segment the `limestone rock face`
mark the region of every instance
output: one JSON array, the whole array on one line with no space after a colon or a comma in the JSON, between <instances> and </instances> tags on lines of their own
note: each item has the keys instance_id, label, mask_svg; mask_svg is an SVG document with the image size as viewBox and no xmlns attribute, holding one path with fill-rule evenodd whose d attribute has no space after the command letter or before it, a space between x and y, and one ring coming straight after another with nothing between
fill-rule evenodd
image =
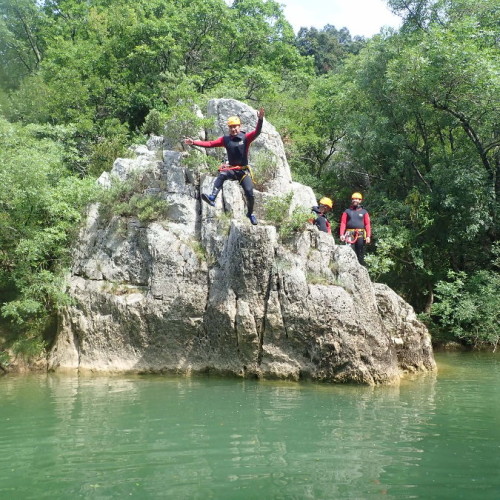
<instances>
[{"instance_id":1,"label":"limestone rock face","mask_svg":"<svg viewBox=\"0 0 500 500\"><path fill-rule=\"evenodd\" d=\"M104 186L139 175L144 192L160 194L168 203L167 220L143 224L135 217L104 217L98 205L89 207L88 216L74 251L74 263L68 286L74 303L61 313L57 338L48 359L51 370L71 370L192 373L208 372L250 377L378 384L397 382L405 372L423 372L435 369L429 334L410 306L385 285L374 284L349 247L336 245L332 236L311 226L283 240L272 221L264 221L263 205L269 197L294 192L291 208L298 205L309 208L316 203L311 188L292 182L281 139L272 126L265 122L259 145L263 151L272 151L280 158L275 175L256 195L256 212L261 220L256 227L248 222L241 189L237 182L226 182L214 208L200 202L200 192L210 190L214 177L198 175L183 164L183 153L162 149L162 138L151 138L146 146L136 147L134 159L117 159L111 172L98 181ZM230 100L213 100L208 107L221 128L211 136L223 134L227 116L235 114L255 126L256 112L246 105Z\"/></svg>"}]
</instances>

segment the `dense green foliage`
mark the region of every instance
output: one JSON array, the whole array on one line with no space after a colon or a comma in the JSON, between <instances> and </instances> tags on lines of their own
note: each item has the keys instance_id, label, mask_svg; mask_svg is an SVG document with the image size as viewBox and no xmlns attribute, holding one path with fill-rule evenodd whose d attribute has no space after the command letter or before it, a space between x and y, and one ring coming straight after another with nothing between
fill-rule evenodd
<instances>
[{"instance_id":1,"label":"dense green foliage","mask_svg":"<svg viewBox=\"0 0 500 500\"><path fill-rule=\"evenodd\" d=\"M435 330L437 334L441 334L445 338L450 335L474 345L479 345L486 342L496 347L500 341L500 326L497 313L500 309L500 274L486 271L478 271L468 275L464 272L457 273L450 271L447 281L438 282L436 286L436 295L438 299L433 309L434 316L439 318Z\"/></svg>"},{"instance_id":2,"label":"dense green foliage","mask_svg":"<svg viewBox=\"0 0 500 500\"><path fill-rule=\"evenodd\" d=\"M267 200L265 204L265 208L266 220L271 221L277 226L279 234L283 238L289 237L294 233L304 229L311 218L311 211L302 207L298 206L291 209L291 203L293 196L293 191L285 195L273 197Z\"/></svg>"},{"instance_id":3,"label":"dense green foliage","mask_svg":"<svg viewBox=\"0 0 500 500\"><path fill-rule=\"evenodd\" d=\"M11 319L16 330L24 333L16 339L15 350L32 352L43 346L43 340L41 336L50 325L52 312L67 301L63 284L63 274L70 261L70 242L81 218L82 210L94 194L95 188L91 179L80 179L69 172L64 163L65 152L62 143L68 131L60 127L48 127L37 125L14 125L0 118L0 290L16 290L11 299L2 306L1 311L3 317Z\"/></svg>"},{"instance_id":4,"label":"dense green foliage","mask_svg":"<svg viewBox=\"0 0 500 500\"><path fill-rule=\"evenodd\" d=\"M160 193L147 193L148 172L145 171L131 176L126 182L119 179L113 179L110 188L105 190L100 197L99 211L103 220L110 220L113 216L128 217L134 217L143 222L148 222L156 220L166 219L168 207L166 200L162 198Z\"/></svg>"},{"instance_id":5,"label":"dense green foliage","mask_svg":"<svg viewBox=\"0 0 500 500\"><path fill-rule=\"evenodd\" d=\"M495 0L388 0L389 5L405 19L399 31L388 31L367 40L328 24L322 29L304 28L295 36L278 3L272 0L235 0L230 7L222 0L130 0L81 2L77 0L0 0L0 226L0 284L8 292L2 312L25 330L24 338L38 339L55 309L66 301L60 276L68 262L68 245L86 203L91 199L93 181L133 141L142 140L143 134L162 132L164 123L171 124L166 133L182 136L203 123L191 112L194 102L202 107L210 97L235 98L266 109L266 114L282 135L295 179L312 186L318 195L335 199L334 219L340 215L354 190L363 192L373 220L374 238L367 259L371 276L390 285L426 315L434 331L478 344L497 342L499 320L496 293L500 273L495 251L499 233L500 155L500 59L499 55L500 11ZM114 208L150 219L166 209L156 200L125 196L122 205ZM266 159L259 159L255 173L266 181ZM481 312L492 311L488 322Z\"/></svg>"},{"instance_id":6,"label":"dense green foliage","mask_svg":"<svg viewBox=\"0 0 500 500\"><path fill-rule=\"evenodd\" d=\"M426 311L434 325L461 338L467 337L466 326L461 330L453 327L449 315L445 318L440 303L449 297L443 292L445 283L456 283L456 272L464 279L463 299L484 303L484 308L490 310L496 330L489 326L469 334L475 343L492 342L500 319L497 304L493 299L491 283L497 283L499 276L494 257L494 245L499 235L500 159L500 63L498 43L500 12L496 3L487 1L477 3L466 0L447 2L422 1L390 3L407 17L399 33L387 33L373 38L357 56L348 58L340 68L314 81L295 131L297 137L291 148L295 172L314 186L318 192L341 200L337 215L345 207L352 191L363 191L374 222L375 250L367 259L372 275L396 289L420 311ZM468 325L460 320L463 301L455 300L453 324Z\"/></svg>"},{"instance_id":7,"label":"dense green foliage","mask_svg":"<svg viewBox=\"0 0 500 500\"><path fill-rule=\"evenodd\" d=\"M364 38L358 36L352 37L346 27L338 30L333 25L326 25L323 29L309 28L304 27L300 29L297 35L296 45L302 55L314 57L315 69L318 74L325 74L339 67L345 58L350 54L357 54L365 44Z\"/></svg>"}]
</instances>

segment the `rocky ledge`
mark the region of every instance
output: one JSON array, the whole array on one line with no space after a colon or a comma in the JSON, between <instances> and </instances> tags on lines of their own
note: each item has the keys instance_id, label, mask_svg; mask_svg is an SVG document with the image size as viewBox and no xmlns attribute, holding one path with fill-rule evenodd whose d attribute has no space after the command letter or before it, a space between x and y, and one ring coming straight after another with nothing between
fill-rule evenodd
<instances>
[{"instance_id":1,"label":"rocky ledge","mask_svg":"<svg viewBox=\"0 0 500 500\"><path fill-rule=\"evenodd\" d=\"M104 174L99 181L105 186L140 174L147 192L156 193L168 202L167 220L144 223L133 217L104 217L98 204L90 207L88 217L75 246L74 261L68 287L74 304L61 312L57 337L49 358L49 369L105 372L212 373L249 377L360 383L372 385L398 382L403 374L436 370L429 333L406 302L384 285L372 283L365 268L359 265L351 248L336 245L333 237L311 226L284 239L259 211L260 224L253 227L245 217L244 200L237 183L227 182L214 208L200 202L200 190L207 191L215 179L185 165L186 152L165 148L164 139L153 136L146 146L137 147L135 159L117 159L110 174ZM268 198L292 192L291 210L297 206L310 207L316 203L312 189L292 181L281 140L275 129L265 120L263 132L252 147L252 153L271 151L275 162L273 174L256 192L256 205L260 211ZM207 115L215 118L216 129L207 131L210 139L221 135L228 115L240 114L246 123L255 124L255 110L233 100L212 100Z\"/></svg>"}]
</instances>

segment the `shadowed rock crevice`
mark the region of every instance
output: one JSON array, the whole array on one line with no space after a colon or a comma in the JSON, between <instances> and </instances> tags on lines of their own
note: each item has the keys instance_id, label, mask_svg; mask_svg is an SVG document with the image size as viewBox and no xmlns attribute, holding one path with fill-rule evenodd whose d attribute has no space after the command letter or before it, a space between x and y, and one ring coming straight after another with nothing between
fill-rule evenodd
<instances>
[{"instance_id":1,"label":"shadowed rock crevice","mask_svg":"<svg viewBox=\"0 0 500 500\"><path fill-rule=\"evenodd\" d=\"M336 245L333 238L311 226L283 241L272 223L266 222L263 207L266 198L293 192L292 206L312 207L316 201L311 188L292 182L281 139L274 128L265 120L263 132L250 151L272 151L276 161L274 175L256 193L256 212L261 223L253 227L245 216L245 206L238 182L226 182L214 208L200 202L200 193L209 191L215 178L197 173L183 164L185 152L161 150L163 161L157 161L162 138L155 138L135 149L135 159L117 159L110 174L103 174L98 182L109 187L116 177L125 180L139 173L147 179L146 190L164 198L168 206L166 219L142 224L134 217L103 217L97 205L89 207L88 216L74 249L74 265L67 285L74 304L61 312L59 331L49 359L50 368L116 372L220 373L248 377L384 384L397 382L402 374L435 370L429 333L416 317L413 309L385 285L374 284L349 247ZM239 114L250 127L255 124L255 110L232 100L211 100L207 114L214 117L218 131L209 132L214 138L223 130L227 116Z\"/></svg>"}]
</instances>

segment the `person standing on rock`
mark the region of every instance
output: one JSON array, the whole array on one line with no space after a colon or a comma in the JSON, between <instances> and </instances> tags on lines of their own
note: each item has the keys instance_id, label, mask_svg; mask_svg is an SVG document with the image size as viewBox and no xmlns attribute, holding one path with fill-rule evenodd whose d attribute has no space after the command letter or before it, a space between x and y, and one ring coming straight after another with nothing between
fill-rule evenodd
<instances>
[{"instance_id":1,"label":"person standing on rock","mask_svg":"<svg viewBox=\"0 0 500 500\"><path fill-rule=\"evenodd\" d=\"M314 219L311 219L312 223L317 226L319 230L324 232L331 233L331 225L329 221L325 215L332 210L333 206L333 202L330 198L322 197L319 201L317 206L313 206L311 210L318 216Z\"/></svg>"},{"instance_id":2,"label":"person standing on rock","mask_svg":"<svg viewBox=\"0 0 500 500\"><path fill-rule=\"evenodd\" d=\"M262 129L264 114L264 109L260 108L257 114L258 120L255 130L245 133L241 131L241 119L237 116L233 116L229 117L227 123L229 130L229 134L212 141L208 141L194 140L188 137L184 140L185 144L199 146L207 148L218 147L225 147L227 152L228 165L224 165L219 168L219 174L214 183L213 189L211 194L202 194L200 198L211 206L215 206L215 201L218 194L226 180L237 180L241 185L244 191L247 202L247 216L254 226L258 223L256 216L253 213L254 203L253 184L251 170L248 164L248 152L250 144L258 137Z\"/></svg>"},{"instance_id":3,"label":"person standing on rock","mask_svg":"<svg viewBox=\"0 0 500 500\"><path fill-rule=\"evenodd\" d=\"M340 225L340 239L350 244L354 250L361 265L365 265L364 260L364 245L370 243L371 239L371 223L369 213L361 204L363 198L361 193L355 191L351 198L351 206L342 213Z\"/></svg>"}]
</instances>

